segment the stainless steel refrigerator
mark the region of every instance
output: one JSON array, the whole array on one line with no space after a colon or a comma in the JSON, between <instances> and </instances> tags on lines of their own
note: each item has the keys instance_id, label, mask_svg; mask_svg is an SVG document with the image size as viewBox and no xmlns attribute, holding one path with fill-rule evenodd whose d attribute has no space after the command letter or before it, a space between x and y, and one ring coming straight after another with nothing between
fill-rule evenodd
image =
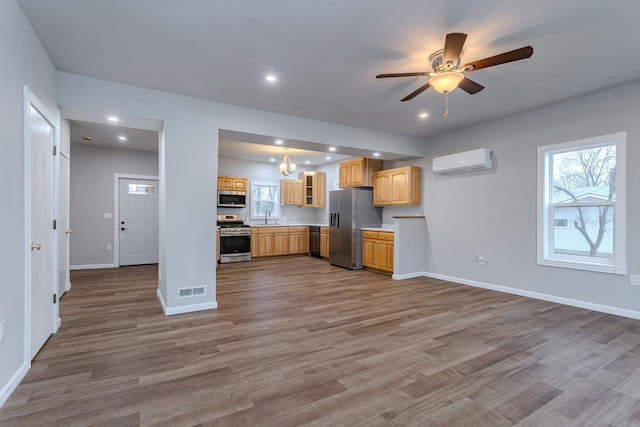
<instances>
[{"instance_id":1,"label":"stainless steel refrigerator","mask_svg":"<svg viewBox=\"0 0 640 427\"><path fill-rule=\"evenodd\" d=\"M380 227L382 222L382 209L373 206L373 193L371 189L355 188L329 192L329 260L331 264L350 269L362 269L362 254L361 241L362 227Z\"/></svg>"}]
</instances>

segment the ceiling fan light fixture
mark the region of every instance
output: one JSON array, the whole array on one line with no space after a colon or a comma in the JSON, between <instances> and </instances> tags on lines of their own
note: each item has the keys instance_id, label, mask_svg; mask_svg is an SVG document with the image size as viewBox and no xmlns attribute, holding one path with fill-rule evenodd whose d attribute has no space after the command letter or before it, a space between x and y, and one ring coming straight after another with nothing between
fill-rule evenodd
<instances>
[{"instance_id":1,"label":"ceiling fan light fixture","mask_svg":"<svg viewBox=\"0 0 640 427\"><path fill-rule=\"evenodd\" d=\"M440 93L446 94L451 92L457 88L459 83L464 79L464 75L461 73L453 71L447 72L439 73L435 75L429 79L429 84L434 87L434 89Z\"/></svg>"}]
</instances>

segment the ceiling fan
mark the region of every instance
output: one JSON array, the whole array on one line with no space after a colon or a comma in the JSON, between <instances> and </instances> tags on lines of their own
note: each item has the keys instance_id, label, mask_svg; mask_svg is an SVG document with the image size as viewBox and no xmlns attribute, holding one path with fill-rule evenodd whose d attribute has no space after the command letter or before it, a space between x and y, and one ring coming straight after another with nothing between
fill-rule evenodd
<instances>
[{"instance_id":1,"label":"ceiling fan","mask_svg":"<svg viewBox=\"0 0 640 427\"><path fill-rule=\"evenodd\" d=\"M460 67L462 50L468 34L461 33L450 33L446 35L444 49L438 50L430 55L429 60L432 66L433 71L402 73L380 74L375 78L413 77L429 77L429 81L405 97L400 101L409 101L433 85L436 91L445 94L445 116L448 116L448 94L459 87L470 95L480 92L485 87L468 78L463 74L481 69L532 57L533 49L530 45L476 61L468 63Z\"/></svg>"}]
</instances>

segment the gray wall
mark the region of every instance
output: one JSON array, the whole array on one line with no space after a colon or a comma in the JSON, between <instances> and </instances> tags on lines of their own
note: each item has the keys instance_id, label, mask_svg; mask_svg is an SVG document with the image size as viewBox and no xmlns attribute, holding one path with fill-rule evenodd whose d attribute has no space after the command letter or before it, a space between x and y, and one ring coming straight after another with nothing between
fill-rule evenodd
<instances>
[{"instance_id":1,"label":"gray wall","mask_svg":"<svg viewBox=\"0 0 640 427\"><path fill-rule=\"evenodd\" d=\"M425 271L432 273L617 308L640 312L640 287L629 286L629 276L624 276L536 265L536 212L537 146L614 133L627 130L627 261L628 273L640 274L640 169L633 167L640 163L640 82L623 86L437 137L427 141L426 158L415 163L423 167L423 204L422 208L384 208L385 223L393 214L424 210L428 227L428 237L425 243ZM431 161L433 157L483 147L493 148L497 158L495 170L447 177L435 176L431 171ZM478 254L487 258L484 267L476 262Z\"/></svg>"},{"instance_id":2,"label":"gray wall","mask_svg":"<svg viewBox=\"0 0 640 427\"><path fill-rule=\"evenodd\" d=\"M2 197L2 206L0 210L0 223L4 225L0 242L0 296L0 321L5 321L5 336L0 346L0 404L5 398L10 379L23 367L24 331L24 291L25 237L24 233L25 217L24 203L23 142L23 85L28 85L32 91L55 116L59 118L59 111L56 105L55 68L19 6L15 0L2 0L0 4L0 57L2 61L0 68L0 139L2 146L2 155L0 159L0 193Z\"/></svg>"},{"instance_id":3,"label":"gray wall","mask_svg":"<svg viewBox=\"0 0 640 427\"><path fill-rule=\"evenodd\" d=\"M119 149L73 143L71 147L72 154L70 166L70 224L73 231L70 243L70 266L104 265L114 263L114 251L107 251L107 245L114 247L113 220L118 217L114 211L114 173L141 175L158 176L158 152L153 152ZM104 213L112 213L112 219L104 219Z\"/></svg>"}]
</instances>

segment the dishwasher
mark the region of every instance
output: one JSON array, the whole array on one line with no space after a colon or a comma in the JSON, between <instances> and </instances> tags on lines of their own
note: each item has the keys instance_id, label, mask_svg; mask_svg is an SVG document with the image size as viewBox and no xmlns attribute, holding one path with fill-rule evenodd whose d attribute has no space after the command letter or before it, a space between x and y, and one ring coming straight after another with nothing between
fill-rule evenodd
<instances>
[{"instance_id":1,"label":"dishwasher","mask_svg":"<svg viewBox=\"0 0 640 427\"><path fill-rule=\"evenodd\" d=\"M320 258L320 226L309 226L309 249L310 255L316 257Z\"/></svg>"}]
</instances>

